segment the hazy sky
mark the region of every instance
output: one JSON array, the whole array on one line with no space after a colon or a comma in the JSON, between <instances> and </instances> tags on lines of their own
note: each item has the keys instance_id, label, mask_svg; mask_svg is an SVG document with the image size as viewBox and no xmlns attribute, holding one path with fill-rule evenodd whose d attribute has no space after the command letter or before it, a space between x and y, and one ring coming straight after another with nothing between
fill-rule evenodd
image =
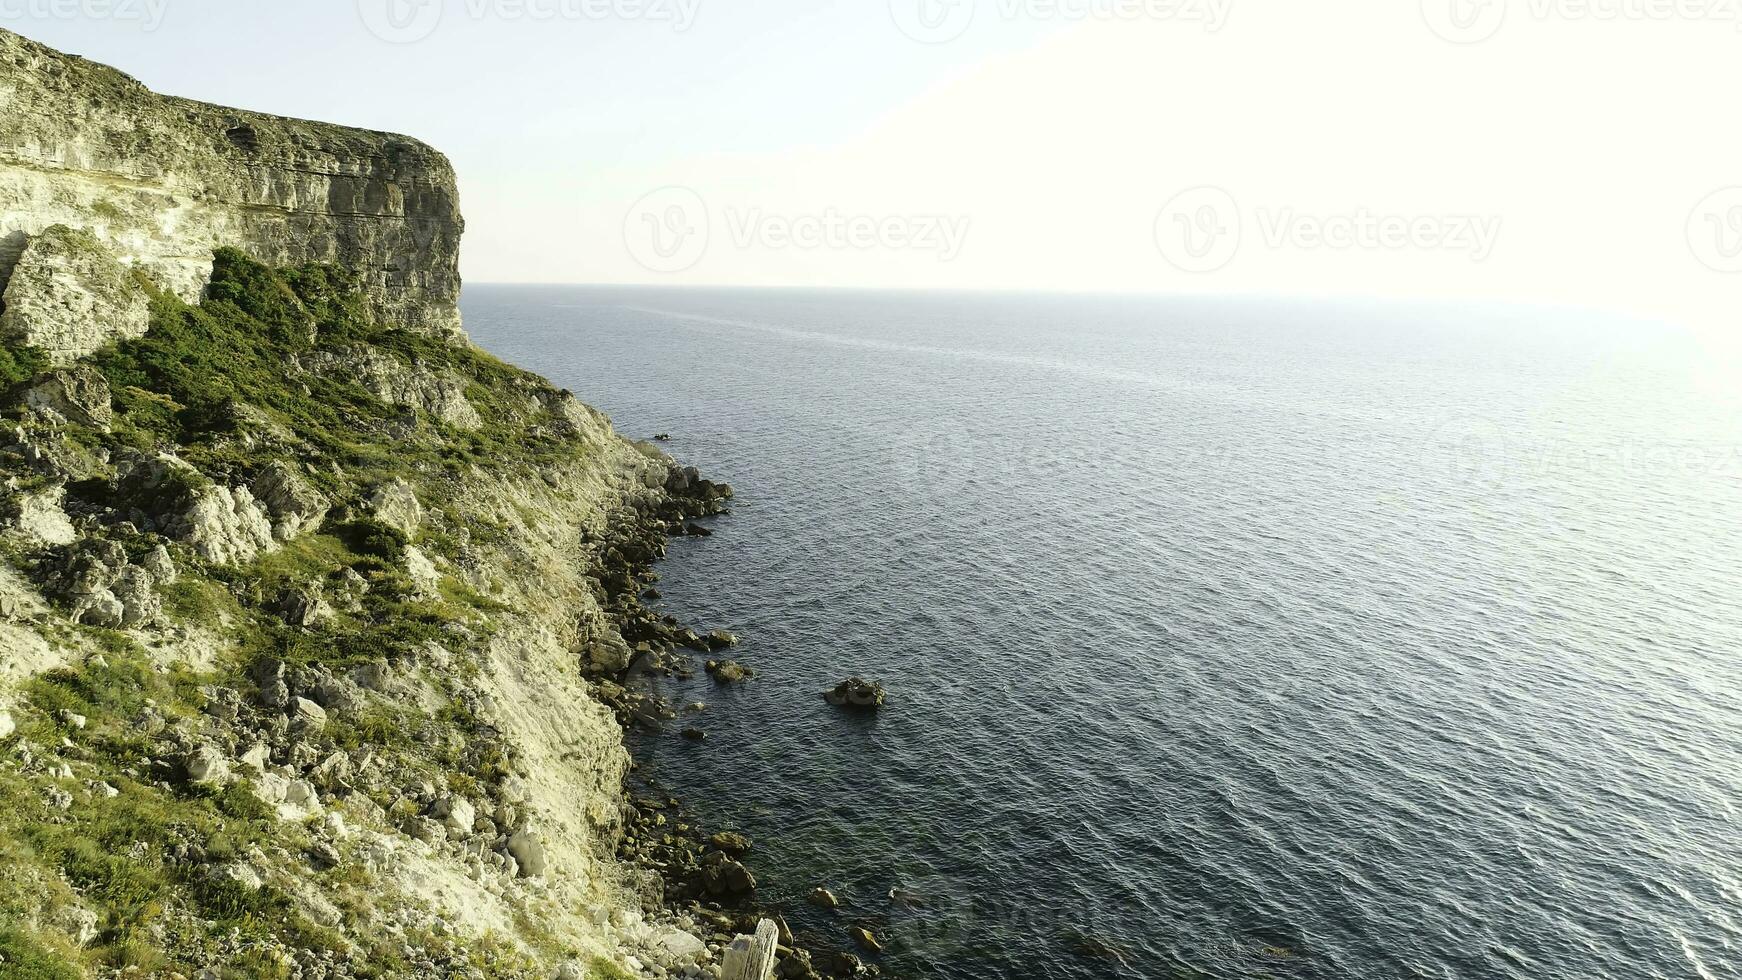
<instances>
[{"instance_id":1,"label":"hazy sky","mask_svg":"<svg viewBox=\"0 0 1742 980\"><path fill-rule=\"evenodd\" d=\"M938 0L0 0L0 25L119 67L165 93L414 134L450 154L459 170L468 228L463 263L468 280L1120 290L1496 298L1664 315L1734 337L1742 282L1742 135L1735 103L1742 30L1734 0Z\"/></svg>"}]
</instances>

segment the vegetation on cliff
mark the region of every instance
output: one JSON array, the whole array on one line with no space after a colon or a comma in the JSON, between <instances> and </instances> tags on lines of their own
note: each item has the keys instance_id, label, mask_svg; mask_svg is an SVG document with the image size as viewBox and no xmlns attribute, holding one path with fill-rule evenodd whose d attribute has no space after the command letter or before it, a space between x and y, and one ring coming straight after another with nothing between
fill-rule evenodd
<instances>
[{"instance_id":1,"label":"vegetation on cliff","mask_svg":"<svg viewBox=\"0 0 1742 980\"><path fill-rule=\"evenodd\" d=\"M468 346L371 323L353 280L329 267L270 270L233 251L219 252L206 301L191 306L139 279L150 296L150 331L49 371L40 353L14 345L0 349L0 381L8 382L0 470L6 486L0 558L0 973L31 979L126 971L189 977L548 976L553 962L613 977L606 953L556 924L584 915L572 895L606 898L609 884L584 870L558 910L545 879L552 847L587 848L547 838L544 798L488 680L519 584L545 552L574 549L560 574L578 590L545 611L571 652L574 681L589 642L624 644L598 606L612 589L596 581L617 538L664 534L657 508L672 465L617 441L601 417L543 381ZM621 782L621 749L602 745L597 783ZM609 717L576 693L571 711Z\"/></svg>"}]
</instances>

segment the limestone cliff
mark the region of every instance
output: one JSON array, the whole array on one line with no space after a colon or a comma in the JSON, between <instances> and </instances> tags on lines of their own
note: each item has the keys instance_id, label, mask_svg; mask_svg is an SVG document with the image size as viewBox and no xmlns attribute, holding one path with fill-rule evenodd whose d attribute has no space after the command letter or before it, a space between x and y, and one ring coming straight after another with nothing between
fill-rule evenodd
<instances>
[{"instance_id":1,"label":"limestone cliff","mask_svg":"<svg viewBox=\"0 0 1742 980\"><path fill-rule=\"evenodd\" d=\"M731 494L647 445L629 443L572 395L473 348L458 331L454 261L460 230L451 171L440 155L411 140L158 98L120 74L0 32L0 226L11 243L0 328L0 973L7 976L656 978L717 976L718 939L733 919L698 905L679 916L659 901L660 875L617 859L626 824L669 843L675 830L625 802L624 717L659 718L659 708L626 688L634 672L683 669L679 649L712 647L641 604L668 536L721 509ZM722 851L678 847L660 869L717 905L750 890L750 874Z\"/></svg>"},{"instance_id":2,"label":"limestone cliff","mask_svg":"<svg viewBox=\"0 0 1742 980\"><path fill-rule=\"evenodd\" d=\"M406 137L261 114L157 95L123 73L0 30L0 289L5 287L34 236L57 224L95 235L124 263L138 268L186 302L197 302L211 271L214 248L229 245L272 267L318 262L352 271L374 320L440 336L459 332L457 256L463 226L452 166L438 151Z\"/></svg>"}]
</instances>

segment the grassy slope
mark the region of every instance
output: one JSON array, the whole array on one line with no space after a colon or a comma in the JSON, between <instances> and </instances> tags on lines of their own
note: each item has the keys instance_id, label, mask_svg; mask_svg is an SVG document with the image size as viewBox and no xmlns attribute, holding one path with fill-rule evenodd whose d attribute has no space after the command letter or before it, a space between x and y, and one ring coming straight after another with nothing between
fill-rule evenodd
<instances>
[{"instance_id":1,"label":"grassy slope","mask_svg":"<svg viewBox=\"0 0 1742 980\"><path fill-rule=\"evenodd\" d=\"M273 884L253 892L212 877L209 868L252 849L293 856L305 842L300 828L279 823L242 783L217 792L184 784L169 774L140 718L199 724L212 686L241 688L247 667L262 657L334 667L398 656L429 642L453 644L450 623L486 632L493 604L449 580L440 599L417 597L401 562L407 540L391 528L352 516L240 569L210 568L184 549L173 549L185 575L166 594L169 618L221 628L229 643L215 670L202 674L156 662L131 636L66 624L42 626L54 643L102 655L32 680L15 712L20 728L0 754L14 760L25 745L74 767L71 780L0 761L0 974L26 978L75 976L90 968L137 966L149 973L220 962L230 976L286 976L286 964L247 945L344 950L361 975L400 976L406 968L392 944L345 941L366 902L369 882L353 861L319 875L348 920L338 931L317 927ZM367 324L343 276L322 267L271 271L234 252L220 252L207 301L196 307L154 294L151 332L92 357L113 388L117 419L110 433L68 426L65 437L91 454L172 451L199 470L199 479L241 485L275 459L307 463L310 478L342 511L381 480L407 478L436 510L425 549L451 551L459 517L441 510L454 474L479 466L509 476L585 452L527 406L545 383L475 350ZM330 725L326 748L376 747L457 786L499 777L507 763L489 742L435 737L475 725L464 703L426 715L378 705ZM341 351L363 343L404 363L459 376L486 424L472 431L453 430L376 399L352 379L293 372L291 359L318 349ZM361 605L316 632L291 628L268 610L284 586L318 577L338 581L348 568L371 585ZM520 975L520 958L486 943L458 951L449 939L428 935L419 942L486 975ZM98 938L86 949L75 949L52 921L74 901L98 913ZM127 510L126 490L102 475L70 486L70 498ZM16 382L41 366L34 351L0 349L0 380ZM115 535L136 557L160 542L155 535L117 530ZM6 557L33 574L53 555L14 552ZM70 809L51 805L51 790L74 795ZM176 860L191 846L203 853L201 861ZM89 719L82 728L67 723L65 712ZM112 798L91 787L99 781L118 791ZM465 534L490 533L473 523Z\"/></svg>"}]
</instances>

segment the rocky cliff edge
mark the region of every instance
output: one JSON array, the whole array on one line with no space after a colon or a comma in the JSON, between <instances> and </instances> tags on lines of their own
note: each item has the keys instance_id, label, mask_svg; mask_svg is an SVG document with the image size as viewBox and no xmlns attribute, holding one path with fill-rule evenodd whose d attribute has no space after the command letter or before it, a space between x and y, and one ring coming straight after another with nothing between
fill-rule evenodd
<instances>
[{"instance_id":1,"label":"rocky cliff edge","mask_svg":"<svg viewBox=\"0 0 1742 980\"><path fill-rule=\"evenodd\" d=\"M408 137L249 112L157 95L123 73L0 30L0 289L7 288L18 265L67 264L53 253L32 257L32 241L57 224L88 234L120 265L143 271L158 285L187 302L198 302L209 276L215 248L230 246L271 267L319 262L350 270L374 321L434 335L457 335L460 330L458 252L463 227L453 169L442 154ZM59 336L48 340L87 347L96 339Z\"/></svg>"}]
</instances>

